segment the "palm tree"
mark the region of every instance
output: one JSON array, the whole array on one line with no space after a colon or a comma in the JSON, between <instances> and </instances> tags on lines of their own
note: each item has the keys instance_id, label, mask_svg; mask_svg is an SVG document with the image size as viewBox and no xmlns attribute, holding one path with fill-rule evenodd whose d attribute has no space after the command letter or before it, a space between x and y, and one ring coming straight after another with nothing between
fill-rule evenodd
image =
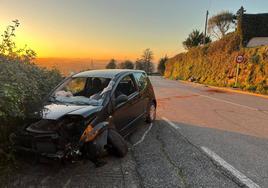
<instances>
[{"instance_id":1,"label":"palm tree","mask_svg":"<svg viewBox=\"0 0 268 188\"><path fill-rule=\"evenodd\" d=\"M188 50L189 49L193 47L195 47L201 45L203 43L204 35L203 33L198 30L193 30L188 36L186 40L182 42L184 43L183 44L184 48ZM206 36L205 41L205 43L207 43L211 42L211 40L209 36Z\"/></svg>"}]
</instances>

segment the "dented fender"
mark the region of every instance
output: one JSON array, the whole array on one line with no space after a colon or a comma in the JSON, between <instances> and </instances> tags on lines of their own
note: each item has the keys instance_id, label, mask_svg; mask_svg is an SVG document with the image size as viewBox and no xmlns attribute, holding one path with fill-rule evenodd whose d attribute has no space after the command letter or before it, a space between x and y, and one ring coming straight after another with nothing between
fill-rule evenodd
<instances>
[{"instance_id":1,"label":"dented fender","mask_svg":"<svg viewBox=\"0 0 268 188\"><path fill-rule=\"evenodd\" d=\"M105 153L105 146L107 145L108 135L108 122L102 122L93 127L90 124L86 129L80 139L80 145L83 153L85 152L86 155L92 160L96 160L97 157L100 156Z\"/></svg>"},{"instance_id":2,"label":"dented fender","mask_svg":"<svg viewBox=\"0 0 268 188\"><path fill-rule=\"evenodd\" d=\"M108 130L108 122L102 122L93 127L90 123L88 126L84 131L81 137L80 136L80 141L82 145L85 143L92 142L103 145L103 146L107 144Z\"/></svg>"}]
</instances>

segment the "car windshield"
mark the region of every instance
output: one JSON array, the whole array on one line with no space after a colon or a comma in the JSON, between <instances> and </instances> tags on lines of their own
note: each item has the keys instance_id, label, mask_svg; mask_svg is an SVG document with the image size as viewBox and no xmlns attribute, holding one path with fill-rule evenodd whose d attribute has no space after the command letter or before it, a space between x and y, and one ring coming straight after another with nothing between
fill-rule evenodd
<instances>
[{"instance_id":1,"label":"car windshield","mask_svg":"<svg viewBox=\"0 0 268 188\"><path fill-rule=\"evenodd\" d=\"M95 106L102 105L104 98L106 92L112 89L114 83L110 78L90 77L73 77L75 78L70 78L68 79L56 89L50 97L50 101L55 102L63 103L67 103L79 105L93 105Z\"/></svg>"}]
</instances>

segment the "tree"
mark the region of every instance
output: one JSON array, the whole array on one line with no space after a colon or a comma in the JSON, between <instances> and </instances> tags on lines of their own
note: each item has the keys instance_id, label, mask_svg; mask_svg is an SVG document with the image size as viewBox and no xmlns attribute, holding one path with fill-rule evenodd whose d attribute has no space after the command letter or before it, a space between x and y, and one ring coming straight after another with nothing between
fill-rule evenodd
<instances>
[{"instance_id":1,"label":"tree","mask_svg":"<svg viewBox=\"0 0 268 188\"><path fill-rule=\"evenodd\" d=\"M129 60L127 60L119 64L119 68L124 69L134 69L134 63Z\"/></svg>"},{"instance_id":2,"label":"tree","mask_svg":"<svg viewBox=\"0 0 268 188\"><path fill-rule=\"evenodd\" d=\"M211 35L217 39L219 39L226 35L230 29L232 29L235 24L235 15L232 13L228 11L223 11L215 15L210 18L209 17L208 26L208 30Z\"/></svg>"},{"instance_id":3,"label":"tree","mask_svg":"<svg viewBox=\"0 0 268 188\"><path fill-rule=\"evenodd\" d=\"M5 121L10 122L17 118L24 118L29 115L33 112L37 112L42 105L43 100L52 89L61 81L62 77L59 71L55 69L51 70L44 68L39 67L35 65L33 60L36 56L36 53L25 45L25 48L17 48L15 40L16 34L15 36L16 29L20 25L18 20L14 20L12 25L7 26L6 30L2 33L2 40L0 40L0 116L1 122ZM1 126L0 131L1 133ZM1 134L0 137L1 140Z\"/></svg>"},{"instance_id":4,"label":"tree","mask_svg":"<svg viewBox=\"0 0 268 188\"><path fill-rule=\"evenodd\" d=\"M198 30L193 30L188 36L183 43L184 48L188 50L189 49L193 47L199 46L199 45L203 44L204 34L202 33ZM210 42L211 42L211 40L209 36L206 36L205 41L206 44Z\"/></svg>"},{"instance_id":5,"label":"tree","mask_svg":"<svg viewBox=\"0 0 268 188\"><path fill-rule=\"evenodd\" d=\"M116 69L117 67L116 60L115 59L111 59L107 65L106 64L106 69Z\"/></svg>"},{"instance_id":6,"label":"tree","mask_svg":"<svg viewBox=\"0 0 268 188\"><path fill-rule=\"evenodd\" d=\"M145 65L143 61L144 60L138 59L137 59L135 63L135 69L140 70L145 70Z\"/></svg>"},{"instance_id":7,"label":"tree","mask_svg":"<svg viewBox=\"0 0 268 188\"><path fill-rule=\"evenodd\" d=\"M244 16L243 15L246 11L242 5L241 8L237 11L236 16L236 20L237 18L238 17Z\"/></svg>"},{"instance_id":8,"label":"tree","mask_svg":"<svg viewBox=\"0 0 268 188\"><path fill-rule=\"evenodd\" d=\"M24 63L28 63L32 62L35 58L36 57L36 53L31 49L27 47L27 45L24 46L24 48L17 48L16 44L13 39L14 39L16 35L15 34L16 28L18 28L20 24L18 20L13 20L13 25L8 25L6 29L2 35L1 34L2 40L1 42L0 40L0 60L2 61L6 60L19 61Z\"/></svg>"},{"instance_id":9,"label":"tree","mask_svg":"<svg viewBox=\"0 0 268 188\"><path fill-rule=\"evenodd\" d=\"M148 73L152 73L154 69L154 66L152 62L153 58L153 52L148 48L149 49L145 49L140 59L137 59L136 64L135 62L136 66L136 69L141 70L143 70Z\"/></svg>"},{"instance_id":10,"label":"tree","mask_svg":"<svg viewBox=\"0 0 268 188\"><path fill-rule=\"evenodd\" d=\"M168 57L166 56L164 57L159 60L158 67L157 66L158 72L162 75L163 75L165 71L166 61L167 63Z\"/></svg>"}]
</instances>

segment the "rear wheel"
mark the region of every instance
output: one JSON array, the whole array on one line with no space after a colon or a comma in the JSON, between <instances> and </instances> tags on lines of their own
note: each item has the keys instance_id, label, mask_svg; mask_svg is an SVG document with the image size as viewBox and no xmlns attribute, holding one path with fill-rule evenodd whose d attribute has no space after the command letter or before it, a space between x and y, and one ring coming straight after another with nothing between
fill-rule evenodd
<instances>
[{"instance_id":1,"label":"rear wheel","mask_svg":"<svg viewBox=\"0 0 268 188\"><path fill-rule=\"evenodd\" d=\"M146 120L147 123L152 123L156 118L156 107L154 103L152 102L151 102L148 108L148 110Z\"/></svg>"},{"instance_id":2,"label":"rear wheel","mask_svg":"<svg viewBox=\"0 0 268 188\"><path fill-rule=\"evenodd\" d=\"M115 130L113 129L109 129L108 136L108 143L111 147L111 151L115 156L119 157L123 157L127 154L128 150L128 147L126 142L122 136Z\"/></svg>"}]
</instances>

